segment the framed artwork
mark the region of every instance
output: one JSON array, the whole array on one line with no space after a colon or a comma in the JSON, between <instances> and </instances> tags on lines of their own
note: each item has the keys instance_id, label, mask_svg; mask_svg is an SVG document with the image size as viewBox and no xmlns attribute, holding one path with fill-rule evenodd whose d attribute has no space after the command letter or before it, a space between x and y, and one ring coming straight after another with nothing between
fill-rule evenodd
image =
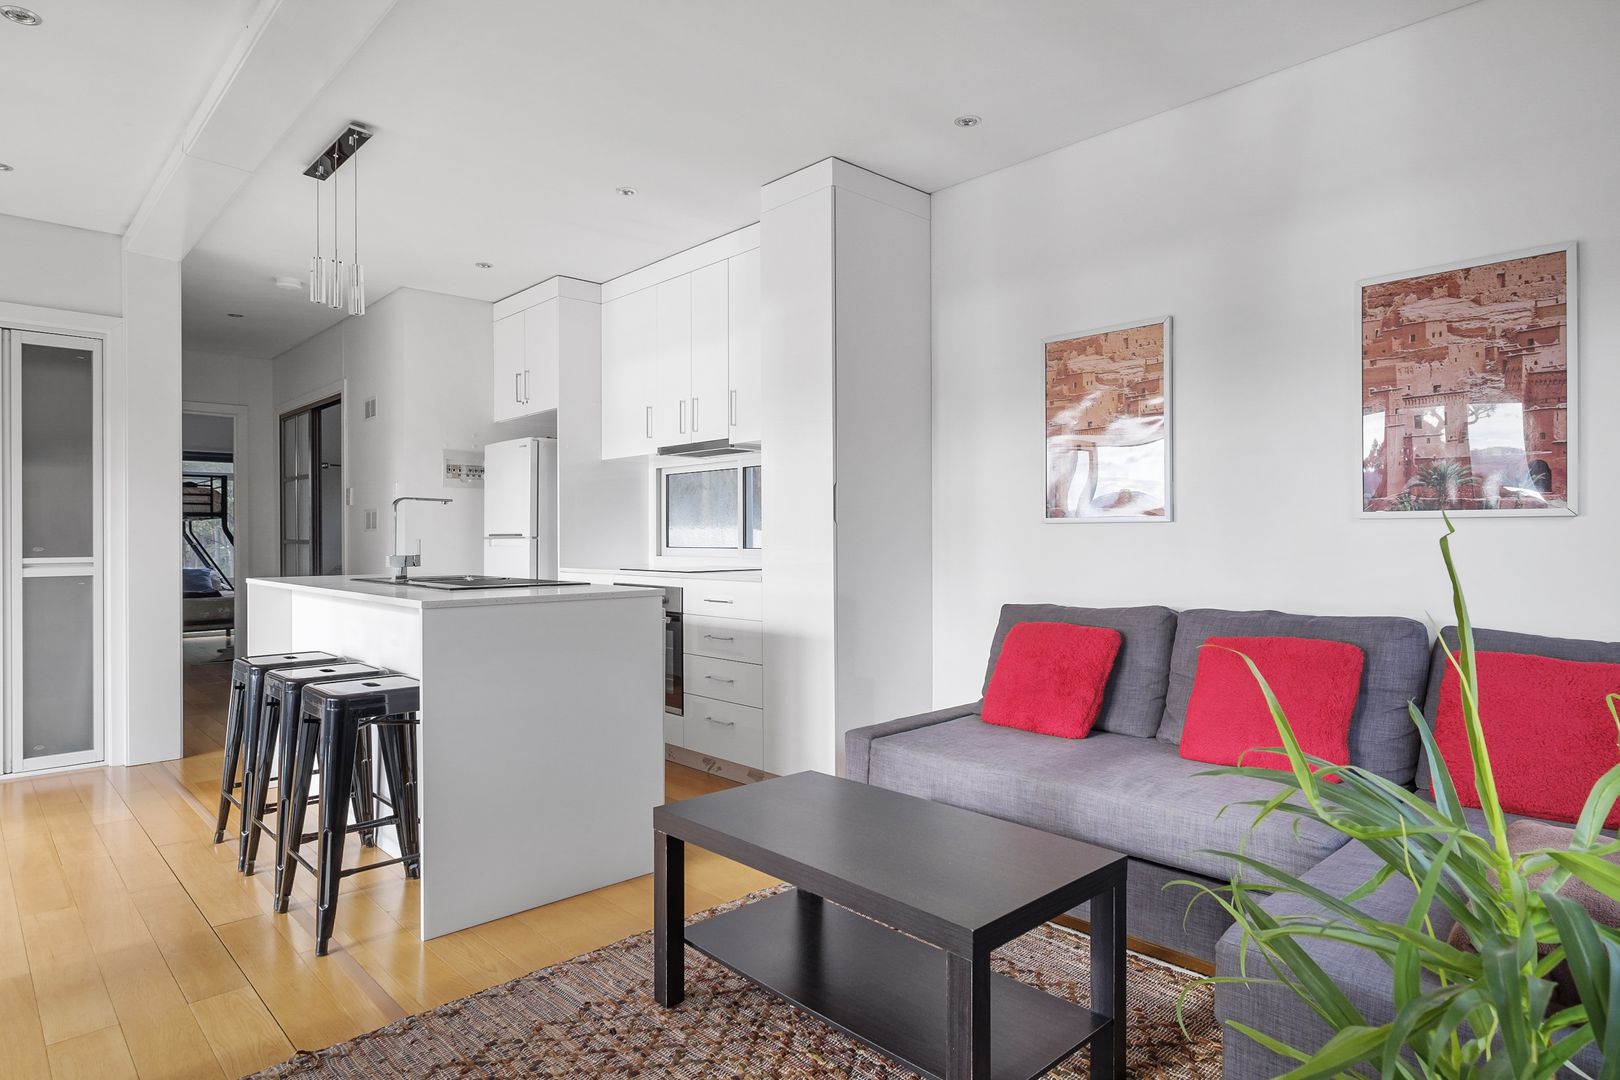
<instances>
[{"instance_id":1,"label":"framed artwork","mask_svg":"<svg viewBox=\"0 0 1620 1080\"><path fill-rule=\"evenodd\" d=\"M1170 377L1171 319L1150 320L1048 339L1044 343L1046 520L1055 522L1166 521L1171 519Z\"/></svg>"},{"instance_id":2,"label":"framed artwork","mask_svg":"<svg viewBox=\"0 0 1620 1080\"><path fill-rule=\"evenodd\" d=\"M1361 283L1362 511L1365 516L1418 515L1571 515L1576 512L1577 342L1575 245L1567 244L1380 278Z\"/></svg>"}]
</instances>

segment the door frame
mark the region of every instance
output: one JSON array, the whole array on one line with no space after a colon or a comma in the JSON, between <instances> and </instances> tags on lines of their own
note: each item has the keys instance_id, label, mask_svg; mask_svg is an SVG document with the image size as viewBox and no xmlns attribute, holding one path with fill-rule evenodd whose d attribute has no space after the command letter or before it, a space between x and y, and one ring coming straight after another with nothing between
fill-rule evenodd
<instances>
[{"instance_id":1,"label":"door frame","mask_svg":"<svg viewBox=\"0 0 1620 1080\"><path fill-rule=\"evenodd\" d=\"M107 683L102 675L106 670L108 589L107 554L107 445L104 400L107 341L101 336L5 327L7 348L0 359L4 375L0 401L9 429L0 456L0 466L9 482L21 455L21 425L16 422L21 379L21 349L29 343L49 347L89 347L92 354L92 533L90 557L26 558L18 548L21 536L21 484L9 483L4 509L4 581L0 596L4 600L5 636L4 650L5 774L20 775L103 762L107 756ZM92 583L92 745L86 750L55 754L30 762L23 749L23 688L20 671L24 641L22 603L24 584L28 579L89 576Z\"/></svg>"},{"instance_id":2,"label":"door frame","mask_svg":"<svg viewBox=\"0 0 1620 1080\"><path fill-rule=\"evenodd\" d=\"M252 500L256 495L248 479L251 455L247 436L250 412L246 405L183 400L181 404L182 419L186 413L229 417L233 420L232 482L235 492L233 556L236 572L234 608L234 635L238 654L245 655L247 618L246 591L247 568L251 565Z\"/></svg>"}]
</instances>

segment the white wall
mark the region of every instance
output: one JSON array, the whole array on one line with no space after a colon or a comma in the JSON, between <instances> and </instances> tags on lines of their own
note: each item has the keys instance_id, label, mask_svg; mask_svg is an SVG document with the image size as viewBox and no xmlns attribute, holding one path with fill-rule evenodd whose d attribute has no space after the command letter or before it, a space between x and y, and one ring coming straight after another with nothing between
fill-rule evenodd
<instances>
[{"instance_id":1,"label":"white wall","mask_svg":"<svg viewBox=\"0 0 1620 1080\"><path fill-rule=\"evenodd\" d=\"M1614 136L1614 103L1620 100L1620 6L1591 0L1489 0L936 194L933 203L935 390L935 704L976 699L998 606L1005 601L1267 607L1314 613L1390 613L1450 620L1435 520L1362 520L1357 516L1359 443L1358 279L1569 239L1580 241L1582 515L1575 519L1463 520L1456 546L1477 624L1536 632L1615 639L1614 602L1620 595L1620 427L1606 420L1620 400L1620 211L1620 143ZM1044 525L1041 340L1059 333L1173 314L1175 523Z\"/></svg>"},{"instance_id":2,"label":"white wall","mask_svg":"<svg viewBox=\"0 0 1620 1080\"><path fill-rule=\"evenodd\" d=\"M279 492L277 462L280 441L270 360L215 355L189 351L183 353L182 396L186 403L238 406L248 409L245 431L236 431L237 535L247 538L243 576L275 576L279 571Z\"/></svg>"},{"instance_id":3,"label":"white wall","mask_svg":"<svg viewBox=\"0 0 1620 1080\"><path fill-rule=\"evenodd\" d=\"M92 314L119 315L123 312L121 248L118 236L0 214L0 301Z\"/></svg>"},{"instance_id":4,"label":"white wall","mask_svg":"<svg viewBox=\"0 0 1620 1080\"><path fill-rule=\"evenodd\" d=\"M491 438L514 438L534 432L509 424L497 435L491 419L492 323L490 303L404 288L370 306L365 316L347 319L273 360L274 396L278 413L331 389L342 389L345 436L344 484L354 492L345 520L345 570L354 573L385 573L390 544L390 503L399 495L453 498L451 506L404 505L401 516L400 546L413 551L420 540L424 572L482 571L482 490L443 482L444 449L481 450ZM376 398L377 416L363 420L365 399ZM377 529L364 530L365 510L377 511Z\"/></svg>"}]
</instances>

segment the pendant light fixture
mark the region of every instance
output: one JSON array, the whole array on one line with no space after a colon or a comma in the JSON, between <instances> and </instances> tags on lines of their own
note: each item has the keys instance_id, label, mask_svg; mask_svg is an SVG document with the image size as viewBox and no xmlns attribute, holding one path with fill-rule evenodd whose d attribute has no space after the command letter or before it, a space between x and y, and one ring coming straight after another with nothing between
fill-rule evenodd
<instances>
[{"instance_id":1,"label":"pendant light fixture","mask_svg":"<svg viewBox=\"0 0 1620 1080\"><path fill-rule=\"evenodd\" d=\"M315 250L311 257L309 277L309 301L358 316L366 314L364 270L358 259L359 169L357 162L351 171L350 200L351 248L348 263L341 256L341 188L332 184L332 245L330 258L322 247L322 188L358 151L372 136L372 131L352 123L303 173L315 180Z\"/></svg>"}]
</instances>

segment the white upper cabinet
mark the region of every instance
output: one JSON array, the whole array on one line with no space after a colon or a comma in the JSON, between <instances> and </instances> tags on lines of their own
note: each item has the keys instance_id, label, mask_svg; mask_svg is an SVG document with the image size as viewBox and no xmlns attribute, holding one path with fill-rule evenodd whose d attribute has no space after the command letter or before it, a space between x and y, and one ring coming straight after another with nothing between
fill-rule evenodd
<instances>
[{"instance_id":1,"label":"white upper cabinet","mask_svg":"<svg viewBox=\"0 0 1620 1080\"><path fill-rule=\"evenodd\" d=\"M723 260L697 270L690 275L691 337L689 409L689 442L703 442L729 438L729 281L728 262Z\"/></svg>"},{"instance_id":2,"label":"white upper cabinet","mask_svg":"<svg viewBox=\"0 0 1620 1080\"><path fill-rule=\"evenodd\" d=\"M497 319L494 324L493 420L503 421L556 409L558 405L561 352L561 300L553 298Z\"/></svg>"},{"instance_id":3,"label":"white upper cabinet","mask_svg":"<svg viewBox=\"0 0 1620 1080\"><path fill-rule=\"evenodd\" d=\"M519 312L494 321L493 416L494 421L509 420L525 414L522 392L522 384L525 367L525 312Z\"/></svg>"},{"instance_id":4,"label":"white upper cabinet","mask_svg":"<svg viewBox=\"0 0 1620 1080\"><path fill-rule=\"evenodd\" d=\"M729 398L727 405L731 441L735 443L757 443L761 441L762 357L760 327L760 261L758 248L732 257L727 262L729 289L728 322L728 364Z\"/></svg>"},{"instance_id":5,"label":"white upper cabinet","mask_svg":"<svg viewBox=\"0 0 1620 1080\"><path fill-rule=\"evenodd\" d=\"M658 332L656 289L649 287L602 304L602 446L604 459L640 456L655 453L658 444L654 436L654 403Z\"/></svg>"},{"instance_id":6,"label":"white upper cabinet","mask_svg":"<svg viewBox=\"0 0 1620 1080\"><path fill-rule=\"evenodd\" d=\"M757 229L752 228L720 238L604 285L602 410L603 456L609 458L649 455L664 447L725 440L749 444L761 442L759 414L760 390L759 268Z\"/></svg>"},{"instance_id":7,"label":"white upper cabinet","mask_svg":"<svg viewBox=\"0 0 1620 1080\"><path fill-rule=\"evenodd\" d=\"M661 447L692 442L690 416L692 336L691 275L682 275L655 286L657 314L657 349L655 375L656 389L653 420L656 445Z\"/></svg>"}]
</instances>

